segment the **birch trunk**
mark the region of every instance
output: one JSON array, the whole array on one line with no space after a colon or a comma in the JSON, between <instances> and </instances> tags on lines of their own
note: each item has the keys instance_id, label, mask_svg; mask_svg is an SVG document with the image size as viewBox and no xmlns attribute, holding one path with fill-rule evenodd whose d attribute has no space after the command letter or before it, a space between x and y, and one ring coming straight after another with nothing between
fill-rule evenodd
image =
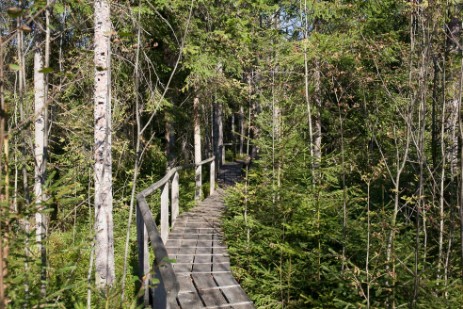
<instances>
[{"instance_id":1,"label":"birch trunk","mask_svg":"<svg viewBox=\"0 0 463 309\"><path fill-rule=\"evenodd\" d=\"M113 285L115 278L113 224L112 211L112 168L111 145L111 76L110 35L111 31L110 12L110 6L108 1L104 0L97 0L94 5L95 15L95 54L94 58L95 70L94 118L95 124L94 138L95 144L95 164L94 168L95 188L95 236L96 243L95 252L96 260L95 264L96 268L96 286L100 289Z\"/></svg>"},{"instance_id":2,"label":"birch trunk","mask_svg":"<svg viewBox=\"0 0 463 309\"><path fill-rule=\"evenodd\" d=\"M309 27L307 15L308 14L307 7L307 0L305 0L304 3L303 15L301 15L301 21L304 25L304 29L303 33L304 37L303 51L304 55L304 96L307 110L307 114L309 134L309 142L310 160L312 161L311 168L312 178L315 179L314 174L314 166L313 162L314 158L314 139L313 128L312 111L313 107L311 105L309 91L310 86L309 83L309 74L308 51L307 45L308 37L308 31Z\"/></svg>"},{"instance_id":3,"label":"birch trunk","mask_svg":"<svg viewBox=\"0 0 463 309\"><path fill-rule=\"evenodd\" d=\"M44 241L46 234L46 217L43 212L44 192L43 187L45 182L46 162L46 138L47 133L46 126L46 86L45 75L43 71L44 66L42 50L38 45L34 54L34 92L35 124L35 141L34 145L35 167L35 180L34 187L36 211L35 217L36 219L36 241L41 257L41 278L42 282L41 293L45 296L45 287L43 283L46 279L46 251Z\"/></svg>"},{"instance_id":4,"label":"birch trunk","mask_svg":"<svg viewBox=\"0 0 463 309\"><path fill-rule=\"evenodd\" d=\"M201 130L200 126L199 105L199 98L195 97L194 100L194 144L195 164L202 162L201 143ZM195 196L195 200L200 200L202 196L202 169L200 165L196 165L195 178L196 185Z\"/></svg>"},{"instance_id":5,"label":"birch trunk","mask_svg":"<svg viewBox=\"0 0 463 309\"><path fill-rule=\"evenodd\" d=\"M321 116L320 114L322 102L321 95L321 75L320 60L317 59L315 65L315 72L314 76L315 84L315 103L316 107L314 112L313 144L313 155L314 165L313 169L317 169L319 167L321 160L321 145L322 141L321 128Z\"/></svg>"}]
</instances>

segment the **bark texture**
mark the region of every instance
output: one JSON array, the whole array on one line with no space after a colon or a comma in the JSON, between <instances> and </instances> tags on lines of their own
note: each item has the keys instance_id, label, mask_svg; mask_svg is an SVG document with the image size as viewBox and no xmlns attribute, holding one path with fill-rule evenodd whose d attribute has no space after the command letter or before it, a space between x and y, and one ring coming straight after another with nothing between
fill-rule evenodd
<instances>
[{"instance_id":1,"label":"bark texture","mask_svg":"<svg viewBox=\"0 0 463 309\"><path fill-rule=\"evenodd\" d=\"M97 0L95 3L95 36L94 40L95 46L95 54L94 58L95 70L94 118L95 124L94 138L95 146L94 152L95 160L94 173L95 183L95 207L96 259L95 263L96 269L96 286L101 289L112 285L115 279L113 226L112 209L113 200L112 191L111 124L111 76L110 67L111 63L110 46L111 23L110 22L110 6L108 1L104 0Z\"/></svg>"},{"instance_id":2,"label":"bark texture","mask_svg":"<svg viewBox=\"0 0 463 309\"><path fill-rule=\"evenodd\" d=\"M43 213L44 207L43 203L45 199L43 187L45 183L46 173L47 136L47 128L46 119L47 107L46 103L47 93L47 85L45 75L43 72L44 64L43 52L38 43L34 55L34 100L35 122L35 136L34 145L35 171L34 192L35 196L36 212L35 216L36 220L36 241L41 258L41 295L46 296L46 282L47 274L46 270L47 260L46 248L44 243L47 233L47 216Z\"/></svg>"},{"instance_id":3,"label":"bark texture","mask_svg":"<svg viewBox=\"0 0 463 309\"><path fill-rule=\"evenodd\" d=\"M43 194L43 188L45 173L45 118L45 80L44 75L41 71L43 70L43 61L41 49L37 48L34 55L34 79L35 125L35 141L34 145L35 163L35 184L34 189L37 209L36 216L36 240L40 247L45 233L45 225L43 213L41 212L42 208Z\"/></svg>"}]
</instances>

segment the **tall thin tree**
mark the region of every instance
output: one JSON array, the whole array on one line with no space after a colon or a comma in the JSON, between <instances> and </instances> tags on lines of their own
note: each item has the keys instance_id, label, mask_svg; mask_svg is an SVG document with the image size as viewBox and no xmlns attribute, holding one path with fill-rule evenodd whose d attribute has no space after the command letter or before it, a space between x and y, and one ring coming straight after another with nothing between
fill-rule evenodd
<instances>
[{"instance_id":1,"label":"tall thin tree","mask_svg":"<svg viewBox=\"0 0 463 309\"><path fill-rule=\"evenodd\" d=\"M94 53L95 76L94 111L94 155L95 163L94 167L95 189L95 228L96 238L95 247L96 259L95 263L96 269L96 286L101 289L110 287L114 283L115 277L113 222L112 212L113 206L112 183L111 128L111 58L110 39L111 35L110 4L108 0L97 0L94 5L95 23L95 29L94 42L95 46Z\"/></svg>"}]
</instances>

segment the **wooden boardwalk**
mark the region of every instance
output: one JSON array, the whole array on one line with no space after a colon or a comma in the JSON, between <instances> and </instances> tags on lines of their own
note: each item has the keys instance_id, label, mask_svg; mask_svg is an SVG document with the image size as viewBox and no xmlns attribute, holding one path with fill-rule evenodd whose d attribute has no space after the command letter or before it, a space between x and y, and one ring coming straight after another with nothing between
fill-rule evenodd
<instances>
[{"instance_id":1,"label":"wooden boardwalk","mask_svg":"<svg viewBox=\"0 0 463 309\"><path fill-rule=\"evenodd\" d=\"M180 286L180 290L177 298L178 308L186 309L203 308L225 308L248 309L254 308L254 306L233 276L230 270L230 262L226 245L223 240L223 235L220 225L220 218L224 210L223 189L218 189L215 193L203 201L191 211L181 214L177 219L170 233L166 246L170 258L177 260L173 267ZM240 175L241 164L231 163L223 166L219 175L219 181L224 185L232 185Z\"/></svg>"}]
</instances>

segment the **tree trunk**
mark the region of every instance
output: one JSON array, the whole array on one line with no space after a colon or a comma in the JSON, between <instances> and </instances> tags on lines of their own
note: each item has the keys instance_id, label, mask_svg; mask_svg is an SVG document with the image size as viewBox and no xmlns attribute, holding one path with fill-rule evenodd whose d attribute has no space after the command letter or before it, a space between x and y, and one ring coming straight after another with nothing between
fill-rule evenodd
<instances>
[{"instance_id":1,"label":"tree trunk","mask_svg":"<svg viewBox=\"0 0 463 309\"><path fill-rule=\"evenodd\" d=\"M95 19L95 55L94 59L95 65L95 82L94 113L95 129L94 133L95 145L95 164L94 168L95 186L95 222L96 244L95 252L96 254L96 286L100 289L112 286L115 279L114 246L112 208L113 206L112 187L111 126L111 71L110 38L111 34L110 9L109 1L104 0L97 0L94 5Z\"/></svg>"},{"instance_id":2,"label":"tree trunk","mask_svg":"<svg viewBox=\"0 0 463 309\"><path fill-rule=\"evenodd\" d=\"M216 166L218 171L225 162L225 154L223 142L223 110L222 103L220 103L216 93L215 98L213 105L213 134L214 154L216 158ZM218 64L217 68L217 72L220 77L222 74L222 65Z\"/></svg>"},{"instance_id":3,"label":"tree trunk","mask_svg":"<svg viewBox=\"0 0 463 309\"><path fill-rule=\"evenodd\" d=\"M46 108L46 88L45 75L43 72L44 65L42 51L38 43L34 55L34 73L35 117L35 141L34 145L35 167L35 183L34 187L36 211L35 217L36 219L36 241L41 257L41 280L42 282L41 293L43 297L46 293L44 283L46 279L46 250L44 242L46 235L46 217L43 212L44 208L44 192L43 187L45 183L46 171L46 143L47 133L45 120Z\"/></svg>"},{"instance_id":4,"label":"tree trunk","mask_svg":"<svg viewBox=\"0 0 463 309\"><path fill-rule=\"evenodd\" d=\"M8 185L6 173L4 173L4 169L6 169L7 163L7 151L3 152L5 142L5 132L6 116L4 96L3 94L4 88L4 73L3 68L4 64L3 59L3 41L0 35L0 181L3 181L3 175L5 175L5 191L0 194L0 201L2 204L8 204ZM8 246L8 233L9 207L0 206L0 309L5 309L7 303L5 278L7 274L7 267L6 260L8 256L9 247Z\"/></svg>"},{"instance_id":5,"label":"tree trunk","mask_svg":"<svg viewBox=\"0 0 463 309\"><path fill-rule=\"evenodd\" d=\"M165 130L166 146L167 167L172 168L174 167L176 162L175 161L175 133L174 129L172 116L168 113L166 116Z\"/></svg>"},{"instance_id":6,"label":"tree trunk","mask_svg":"<svg viewBox=\"0 0 463 309\"><path fill-rule=\"evenodd\" d=\"M199 103L199 98L195 96L194 101L194 144L195 164L199 164L202 160L201 145L201 130L200 126ZM195 175L196 188L195 193L195 200L200 200L202 196L202 167L198 165L196 166Z\"/></svg>"},{"instance_id":7,"label":"tree trunk","mask_svg":"<svg viewBox=\"0 0 463 309\"><path fill-rule=\"evenodd\" d=\"M313 142L313 156L314 164L313 169L317 169L319 167L321 160L321 145L322 141L321 126L321 108L322 104L321 93L321 74L320 61L318 58L315 63L315 72L314 76L315 84L315 104L316 106L314 114Z\"/></svg>"},{"instance_id":8,"label":"tree trunk","mask_svg":"<svg viewBox=\"0 0 463 309\"><path fill-rule=\"evenodd\" d=\"M245 127L244 122L244 110L243 106L240 106L239 119L240 136L239 137L239 152L241 158L243 156L244 148Z\"/></svg>"}]
</instances>

